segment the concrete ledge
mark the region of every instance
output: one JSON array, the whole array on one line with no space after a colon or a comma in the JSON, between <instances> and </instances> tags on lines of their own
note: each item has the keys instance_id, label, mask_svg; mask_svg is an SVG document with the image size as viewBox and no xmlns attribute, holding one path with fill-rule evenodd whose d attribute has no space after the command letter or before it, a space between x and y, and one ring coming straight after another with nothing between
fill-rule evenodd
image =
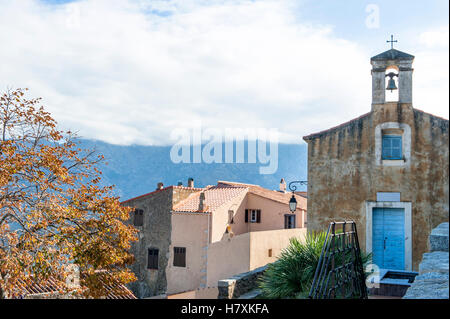
<instances>
[{"instance_id":1,"label":"concrete ledge","mask_svg":"<svg viewBox=\"0 0 450 319\"><path fill-rule=\"evenodd\" d=\"M447 273L449 272L449 253L447 252L436 251L429 253L424 253L422 261L419 265L419 274L422 274L430 272Z\"/></svg>"},{"instance_id":2,"label":"concrete ledge","mask_svg":"<svg viewBox=\"0 0 450 319\"><path fill-rule=\"evenodd\" d=\"M258 280L265 271L267 269L267 265L262 267L255 269L251 271L239 274L227 279L219 280L218 283L218 288L219 292L218 299L236 299L242 296L243 297L248 293L256 289Z\"/></svg>"},{"instance_id":3,"label":"concrete ledge","mask_svg":"<svg viewBox=\"0 0 450 319\"><path fill-rule=\"evenodd\" d=\"M449 250L449 223L447 222L445 223L441 223L440 225L433 229L429 237L430 245L430 250L431 252L438 251L444 251L448 252Z\"/></svg>"},{"instance_id":4,"label":"concrete ledge","mask_svg":"<svg viewBox=\"0 0 450 319\"><path fill-rule=\"evenodd\" d=\"M245 294L241 295L238 299L253 299L257 298L261 295L261 291L259 289L255 289Z\"/></svg>"},{"instance_id":5,"label":"concrete ledge","mask_svg":"<svg viewBox=\"0 0 450 319\"><path fill-rule=\"evenodd\" d=\"M419 265L419 271L420 275L417 276L403 298L406 299L449 299L449 263L448 240L448 231L449 223L442 223L432 231L429 237L431 252L423 254L422 262Z\"/></svg>"},{"instance_id":6,"label":"concrete ledge","mask_svg":"<svg viewBox=\"0 0 450 319\"><path fill-rule=\"evenodd\" d=\"M415 281L405 294L404 299L449 299L449 275L442 273L431 272L421 275L417 276Z\"/></svg>"}]
</instances>

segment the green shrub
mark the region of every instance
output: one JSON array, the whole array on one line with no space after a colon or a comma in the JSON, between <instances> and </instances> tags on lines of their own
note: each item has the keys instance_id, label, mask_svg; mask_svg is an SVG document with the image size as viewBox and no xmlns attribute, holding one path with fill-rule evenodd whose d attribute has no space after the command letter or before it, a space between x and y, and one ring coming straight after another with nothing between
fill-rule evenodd
<instances>
[{"instance_id":1,"label":"green shrub","mask_svg":"<svg viewBox=\"0 0 450 319\"><path fill-rule=\"evenodd\" d=\"M296 238L291 238L289 246L282 251L277 261L269 265L268 268L260 280L259 284L263 297L268 298L295 298L297 294L308 290L312 283L316 266L318 262L323 245L327 234L322 232L320 233L308 233L304 242Z\"/></svg>"},{"instance_id":2,"label":"green shrub","mask_svg":"<svg viewBox=\"0 0 450 319\"><path fill-rule=\"evenodd\" d=\"M304 241L301 241L297 238L291 238L289 246L282 251L277 261L269 265L259 282L259 288L261 289L263 298L307 298L314 276L315 272L326 237L326 232L308 233ZM371 254L361 254L363 265L371 261Z\"/></svg>"}]
</instances>

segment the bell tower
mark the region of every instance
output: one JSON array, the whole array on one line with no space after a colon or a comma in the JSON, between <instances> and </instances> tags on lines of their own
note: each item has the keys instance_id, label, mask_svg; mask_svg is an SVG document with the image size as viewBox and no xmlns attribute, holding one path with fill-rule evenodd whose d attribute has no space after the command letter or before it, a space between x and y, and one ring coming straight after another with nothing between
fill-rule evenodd
<instances>
[{"instance_id":1,"label":"bell tower","mask_svg":"<svg viewBox=\"0 0 450 319\"><path fill-rule=\"evenodd\" d=\"M398 89L398 102L403 103L412 104L412 75L413 71L412 64L415 56L400 51L393 48L393 43L396 42L391 35L391 41L386 41L391 43L391 49L375 56L370 59L372 67L371 73L372 75L372 106L386 103L386 90L390 90L391 92ZM391 70L390 73L386 71Z\"/></svg>"}]
</instances>

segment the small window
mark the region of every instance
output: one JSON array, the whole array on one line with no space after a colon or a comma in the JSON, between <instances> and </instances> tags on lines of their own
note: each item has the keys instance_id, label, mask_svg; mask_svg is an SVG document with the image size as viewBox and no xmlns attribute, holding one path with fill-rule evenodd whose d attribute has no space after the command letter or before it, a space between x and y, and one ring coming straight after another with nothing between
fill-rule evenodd
<instances>
[{"instance_id":1,"label":"small window","mask_svg":"<svg viewBox=\"0 0 450 319\"><path fill-rule=\"evenodd\" d=\"M150 248L149 250L148 248L148 269L158 269L158 260L159 260L158 256L159 254L159 250L154 248Z\"/></svg>"},{"instance_id":2,"label":"small window","mask_svg":"<svg viewBox=\"0 0 450 319\"><path fill-rule=\"evenodd\" d=\"M255 210L251 210L251 217L250 221L254 223L257 221L257 211Z\"/></svg>"},{"instance_id":3,"label":"small window","mask_svg":"<svg viewBox=\"0 0 450 319\"><path fill-rule=\"evenodd\" d=\"M272 249L269 249L268 252L268 257L272 257Z\"/></svg>"},{"instance_id":4,"label":"small window","mask_svg":"<svg viewBox=\"0 0 450 319\"><path fill-rule=\"evenodd\" d=\"M248 222L255 223L261 223L261 210L257 209L246 209L245 212L245 222L248 223Z\"/></svg>"},{"instance_id":5,"label":"small window","mask_svg":"<svg viewBox=\"0 0 450 319\"><path fill-rule=\"evenodd\" d=\"M174 256L173 265L177 267L186 267L186 248L184 247L174 247Z\"/></svg>"},{"instance_id":6,"label":"small window","mask_svg":"<svg viewBox=\"0 0 450 319\"><path fill-rule=\"evenodd\" d=\"M143 226L143 210L141 209L135 209L134 214L134 226Z\"/></svg>"},{"instance_id":7,"label":"small window","mask_svg":"<svg viewBox=\"0 0 450 319\"><path fill-rule=\"evenodd\" d=\"M400 136L388 135L384 135L382 138L382 159L385 160L398 160L402 159L402 137Z\"/></svg>"},{"instance_id":8,"label":"small window","mask_svg":"<svg viewBox=\"0 0 450 319\"><path fill-rule=\"evenodd\" d=\"M245 212L245 222L248 223L248 222L253 223L260 223L261 221L261 210L259 209L246 209Z\"/></svg>"},{"instance_id":9,"label":"small window","mask_svg":"<svg viewBox=\"0 0 450 319\"><path fill-rule=\"evenodd\" d=\"M295 215L285 215L285 229L290 229L295 228Z\"/></svg>"},{"instance_id":10,"label":"small window","mask_svg":"<svg viewBox=\"0 0 450 319\"><path fill-rule=\"evenodd\" d=\"M234 212L233 210L229 210L228 213L228 223L230 224L234 224Z\"/></svg>"}]
</instances>

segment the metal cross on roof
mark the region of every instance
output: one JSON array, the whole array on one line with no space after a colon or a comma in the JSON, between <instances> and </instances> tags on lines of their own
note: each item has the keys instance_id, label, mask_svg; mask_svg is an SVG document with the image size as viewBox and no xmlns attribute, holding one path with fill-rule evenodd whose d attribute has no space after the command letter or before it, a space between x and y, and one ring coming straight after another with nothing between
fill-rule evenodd
<instances>
[{"instance_id":1,"label":"metal cross on roof","mask_svg":"<svg viewBox=\"0 0 450 319\"><path fill-rule=\"evenodd\" d=\"M390 41L388 40L385 42L390 43L391 43L391 49L393 49L393 43L395 42L399 42L396 40L394 42L393 38L393 35L391 35L391 40Z\"/></svg>"}]
</instances>

